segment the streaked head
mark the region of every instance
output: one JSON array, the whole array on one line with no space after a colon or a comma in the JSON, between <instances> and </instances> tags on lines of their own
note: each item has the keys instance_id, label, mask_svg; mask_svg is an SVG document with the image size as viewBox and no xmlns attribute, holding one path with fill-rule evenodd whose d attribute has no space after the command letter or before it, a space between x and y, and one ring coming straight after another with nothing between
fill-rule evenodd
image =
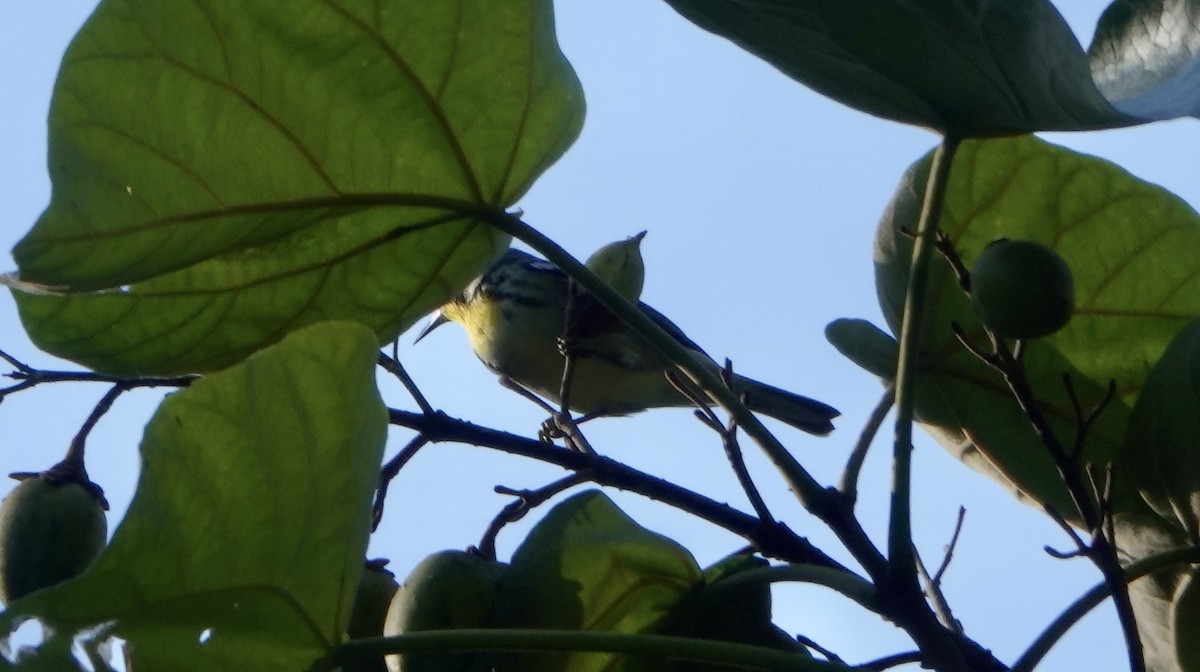
<instances>
[{"instance_id":1,"label":"streaked head","mask_svg":"<svg viewBox=\"0 0 1200 672\"><path fill-rule=\"evenodd\" d=\"M512 302L523 307L538 308L563 304L565 300L566 276L552 263L511 247L481 275L468 284L462 292L438 309L428 324L418 333L417 342L441 325L450 322L466 325L472 311L478 309L482 304L496 302Z\"/></svg>"}]
</instances>

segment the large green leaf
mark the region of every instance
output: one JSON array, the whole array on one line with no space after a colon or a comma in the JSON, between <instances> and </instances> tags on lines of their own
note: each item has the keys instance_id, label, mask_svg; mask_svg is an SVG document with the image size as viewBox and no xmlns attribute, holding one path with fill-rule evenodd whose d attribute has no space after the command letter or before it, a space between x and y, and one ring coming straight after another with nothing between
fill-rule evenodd
<instances>
[{"instance_id":1,"label":"large green leaf","mask_svg":"<svg viewBox=\"0 0 1200 672\"><path fill-rule=\"evenodd\" d=\"M1200 540L1200 381L1200 319L1181 330L1157 364L1151 369L1144 388L1135 405L1126 436L1126 446L1116 466L1117 473L1135 487L1156 513L1183 532L1188 539Z\"/></svg>"},{"instance_id":2,"label":"large green leaf","mask_svg":"<svg viewBox=\"0 0 1200 672\"><path fill-rule=\"evenodd\" d=\"M65 636L97 625L129 642L135 659L151 669L192 670L301 670L341 639L357 587L368 536L370 504L386 435L386 413L374 384L375 337L359 324L330 322L302 329L236 367L203 379L166 399L147 427L141 448L142 471L135 497L109 548L84 575L14 602L0 621L0 630L7 632L22 618L35 616Z\"/></svg>"},{"instance_id":3,"label":"large green leaf","mask_svg":"<svg viewBox=\"0 0 1200 672\"><path fill-rule=\"evenodd\" d=\"M1200 217L1187 204L1158 187L1140 181L1114 165L1028 137L966 142L954 159L940 225L969 267L989 241L999 237L1034 240L1055 249L1072 268L1076 289L1076 314L1061 332L1029 343L1023 363L1040 406L1068 448L1075 437L1076 416L1062 378L1069 373L1085 411L1100 400L1109 381L1116 381L1117 395L1091 430L1081 460L1109 464L1123 447L1131 409L1152 367L1181 328L1200 314ZM916 404L920 418L956 455L1010 483L1018 492L1052 504L1067 514L1073 512L1050 458L998 374L980 362L955 340L950 324L959 322L973 342L986 344L967 299L945 264L934 261L921 349L922 385ZM877 285L882 309L894 333L898 332L910 262L911 240L897 230L914 230L929 166L928 156L908 171L879 227L876 244ZM1128 480L1118 477L1120 506L1142 508Z\"/></svg>"},{"instance_id":4,"label":"large green leaf","mask_svg":"<svg viewBox=\"0 0 1200 672\"><path fill-rule=\"evenodd\" d=\"M1189 671L1200 670L1200 638L1196 637L1200 630L1200 583L1196 582L1197 570L1193 569L1184 574L1173 596L1170 617L1170 622L1175 650L1175 658L1180 670Z\"/></svg>"},{"instance_id":5,"label":"large green leaf","mask_svg":"<svg viewBox=\"0 0 1200 672\"><path fill-rule=\"evenodd\" d=\"M512 557L512 563L502 578L491 627L513 628L575 629L628 633L651 632L702 580L700 569L689 552L674 541L641 527L599 491L585 491L556 506L530 533ZM532 656L500 656L496 669L543 670L561 672L597 672L619 669L622 657L612 654L590 653L567 653Z\"/></svg>"},{"instance_id":6,"label":"large green leaf","mask_svg":"<svg viewBox=\"0 0 1200 672\"><path fill-rule=\"evenodd\" d=\"M1148 669L1158 672L1194 670L1194 666L1180 669L1178 663L1183 647L1194 648L1196 640L1196 626L1194 605L1184 604L1179 610L1180 599L1192 591L1188 587L1188 576L1191 572L1191 566L1181 565L1164 569L1130 583L1129 588L1141 641L1143 645ZM1152 512L1141 514L1117 514L1115 524L1117 545L1124 561L1140 559L1171 549L1184 547L1192 544L1173 521L1159 516ZM1177 633L1183 637L1183 641L1177 641Z\"/></svg>"},{"instance_id":7,"label":"large green leaf","mask_svg":"<svg viewBox=\"0 0 1200 672\"><path fill-rule=\"evenodd\" d=\"M1200 74L1200 0L1184 0L1165 2L1159 0L1116 0L1105 10L1088 51L1093 78L1101 91L1123 113L1147 119L1161 119L1179 116L1200 116L1200 98L1196 92Z\"/></svg>"},{"instance_id":8,"label":"large green leaf","mask_svg":"<svg viewBox=\"0 0 1200 672\"><path fill-rule=\"evenodd\" d=\"M1106 14L1090 51L1090 60L1054 6L1046 0L915 0L667 0L668 4L701 27L725 37L774 65L787 75L840 102L878 116L970 137L1047 130L1073 130L1114 127L1177 116L1200 114L1200 101L1193 92L1200 79L1200 61L1196 56L1200 30L1195 0L1172 3L1152 1L1123 2Z\"/></svg>"},{"instance_id":9,"label":"large green leaf","mask_svg":"<svg viewBox=\"0 0 1200 672\"><path fill-rule=\"evenodd\" d=\"M360 320L386 341L451 295L497 255L508 240L483 222L513 204L574 139L582 122L583 103L578 81L556 45L551 0L374 3L363 0L276 0L248 3L237 0L104 0L67 50L51 107L49 165L54 192L48 209L14 250L20 272L13 284L25 326L40 347L99 369L121 373L208 370L228 365L301 325L328 319Z\"/></svg>"}]
</instances>

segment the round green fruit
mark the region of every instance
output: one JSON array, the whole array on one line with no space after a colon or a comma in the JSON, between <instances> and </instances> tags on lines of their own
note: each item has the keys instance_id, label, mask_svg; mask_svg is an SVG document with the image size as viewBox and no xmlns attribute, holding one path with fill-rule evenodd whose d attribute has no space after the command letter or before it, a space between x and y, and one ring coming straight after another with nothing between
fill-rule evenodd
<instances>
[{"instance_id":1,"label":"round green fruit","mask_svg":"<svg viewBox=\"0 0 1200 672\"><path fill-rule=\"evenodd\" d=\"M387 560L373 559L366 562L356 593L354 603L347 626L347 633L350 638L357 639L382 636L384 622L392 599L398 588L393 572L386 569ZM374 657L356 660L343 666L343 672L386 672L387 668L382 654Z\"/></svg>"},{"instance_id":2,"label":"round green fruit","mask_svg":"<svg viewBox=\"0 0 1200 672\"><path fill-rule=\"evenodd\" d=\"M1030 241L1000 239L986 246L971 270L970 283L972 305L981 322L1003 337L1022 339L1033 339L1056 332L1068 322L1074 309L1074 283L1070 269L1060 255L1046 246Z\"/></svg>"},{"instance_id":3,"label":"round green fruit","mask_svg":"<svg viewBox=\"0 0 1200 672\"><path fill-rule=\"evenodd\" d=\"M593 272L608 283L619 293L630 302L636 303L640 298L644 284L645 274L644 260L640 251L640 243L647 233L644 231L629 238L603 246L589 257L585 264Z\"/></svg>"},{"instance_id":4,"label":"round green fruit","mask_svg":"<svg viewBox=\"0 0 1200 672\"><path fill-rule=\"evenodd\" d=\"M459 551L442 551L425 558L413 570L393 598L384 625L384 635L389 636L426 630L479 628L486 627L496 596L499 582L507 565L482 558L478 555ZM464 671L470 668L474 654L466 652L425 652L387 656L387 665L392 672L453 672Z\"/></svg>"},{"instance_id":5,"label":"round green fruit","mask_svg":"<svg viewBox=\"0 0 1200 672\"><path fill-rule=\"evenodd\" d=\"M62 582L83 572L96 558L104 547L107 535L106 519L102 505L93 490L80 483L71 481L60 482L39 475L24 479L0 504L0 600L7 604L37 590Z\"/></svg>"}]
</instances>

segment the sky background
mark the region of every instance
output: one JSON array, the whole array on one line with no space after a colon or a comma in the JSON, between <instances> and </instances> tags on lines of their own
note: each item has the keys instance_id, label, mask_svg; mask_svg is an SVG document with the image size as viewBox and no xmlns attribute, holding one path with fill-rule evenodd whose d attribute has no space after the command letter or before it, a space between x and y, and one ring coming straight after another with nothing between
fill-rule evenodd
<instances>
[{"instance_id":1,"label":"sky background","mask_svg":"<svg viewBox=\"0 0 1200 672\"><path fill-rule=\"evenodd\" d=\"M703 32L660 3L641 0L557 1L560 44L581 78L589 105L580 140L518 204L529 221L582 259L605 243L648 229L643 249L648 268L644 299L665 313L717 358L731 357L740 372L820 398L844 411L834 436L819 440L779 426L779 435L813 474L835 483L850 447L882 391L876 380L841 357L824 339L824 325L839 317L863 317L882 324L875 298L871 250L876 223L905 168L937 143L933 134L864 115L819 96L723 40ZM1042 514L1013 500L1002 488L965 468L922 434L915 453L915 540L930 565L937 566L961 505L967 509L965 527L944 587L955 614L971 636L1010 663L1052 618L1100 576L1084 561L1052 560L1042 546L1068 547L1070 541ZM45 123L54 77L65 46L97 3L79 0L0 4L0 247L7 251L28 230L48 201ZM471 447L438 445L426 448L394 481L383 526L372 541L371 556L388 557L399 576L432 551L475 544L490 518L508 501L491 487L535 488L561 476L560 470ZM587 424L587 437L602 452L748 511L716 438L685 410L663 410ZM543 413L500 387L471 354L461 330L447 326L415 347L410 333L401 339L401 357L431 402L452 415L528 435L535 432ZM11 397L0 404L0 473L45 469L57 461L105 388L97 385L51 385ZM1200 149L1200 124L1185 120L1120 131L1045 137L1106 158L1196 204L1200 202L1200 182L1194 161ZM776 591L776 621L857 662L913 648L899 631L826 589L791 587ZM162 394L142 390L123 396L91 435L88 468L113 503L112 528L133 495L140 433ZM1042 666L1048 670L1122 670L1124 654L1115 618L1106 604L1070 633ZM643 525L678 539L706 566L743 545L734 536L639 497L609 493ZM800 509L767 463L748 447L751 467L776 515L836 557L845 558L830 535ZM860 518L877 541L885 537L890 466L887 424L862 476ZM36 351L21 329L8 293L0 297L0 348L40 368L75 368ZM1075 0L1056 3L1086 45L1104 3ZM533 522L533 517L502 532L499 553L507 558ZM402 389L383 379L384 397L392 407L413 408ZM411 433L393 428L388 455L403 447ZM0 271L15 267L5 255Z\"/></svg>"}]
</instances>

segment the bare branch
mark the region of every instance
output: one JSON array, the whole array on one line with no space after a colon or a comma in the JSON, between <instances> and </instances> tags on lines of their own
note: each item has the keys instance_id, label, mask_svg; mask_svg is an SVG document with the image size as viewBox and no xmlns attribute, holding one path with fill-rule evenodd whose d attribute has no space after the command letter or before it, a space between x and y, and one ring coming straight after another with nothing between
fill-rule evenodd
<instances>
[{"instance_id":1,"label":"bare branch","mask_svg":"<svg viewBox=\"0 0 1200 672\"><path fill-rule=\"evenodd\" d=\"M814 640L802 634L794 636L798 642L805 647L817 652L827 660L833 662L840 664L845 664L843 659L835 653L819 644Z\"/></svg>"},{"instance_id":2,"label":"bare branch","mask_svg":"<svg viewBox=\"0 0 1200 672\"><path fill-rule=\"evenodd\" d=\"M372 531L376 530L382 520L387 492L391 481L397 476L399 472L429 440L423 435L419 435L413 439L394 457L383 465L380 472L379 481L372 509Z\"/></svg>"},{"instance_id":3,"label":"bare branch","mask_svg":"<svg viewBox=\"0 0 1200 672\"><path fill-rule=\"evenodd\" d=\"M378 359L379 366L395 377L402 383L422 412L433 414L434 410L407 371L399 361L398 354L398 341L393 341L393 352L391 358L381 352Z\"/></svg>"},{"instance_id":4,"label":"bare branch","mask_svg":"<svg viewBox=\"0 0 1200 672\"><path fill-rule=\"evenodd\" d=\"M690 385L676 371L668 371L664 374L673 387L697 406L695 414L704 424L715 431L721 439L726 456L734 473L756 514L762 521L771 521L775 520L747 469L737 436L737 427L736 420L730 419L728 426L723 425L700 392ZM732 362L727 359L721 373L723 381L728 385L732 379Z\"/></svg>"},{"instance_id":5,"label":"bare branch","mask_svg":"<svg viewBox=\"0 0 1200 672\"><path fill-rule=\"evenodd\" d=\"M675 484L603 456L569 451L521 436L475 425L440 414L430 416L389 408L390 423L417 430L426 441L465 443L535 459L577 472L587 471L590 482L636 493L692 514L744 538L765 556L789 562L815 565L848 571L844 566L780 523L764 521Z\"/></svg>"},{"instance_id":6,"label":"bare branch","mask_svg":"<svg viewBox=\"0 0 1200 672\"><path fill-rule=\"evenodd\" d=\"M929 597L938 620L945 628L960 635L964 634L961 625L953 614L939 584L934 582L926 567L920 554L915 553L916 571L925 585L925 595Z\"/></svg>"},{"instance_id":7,"label":"bare branch","mask_svg":"<svg viewBox=\"0 0 1200 672\"><path fill-rule=\"evenodd\" d=\"M895 390L893 385L889 385L869 417L867 423L864 427L856 444L849 457L838 487L844 498L846 505L852 509L856 505L858 480L868 452L882 424L894 404L895 398Z\"/></svg>"},{"instance_id":8,"label":"bare branch","mask_svg":"<svg viewBox=\"0 0 1200 672\"><path fill-rule=\"evenodd\" d=\"M500 486L495 486L495 492L513 496L518 498L504 507L493 519L486 529L478 546L480 553L487 559L496 560L495 540L503 527L524 517L528 512L564 491L589 480L587 472L579 472L567 476L536 490L515 490Z\"/></svg>"},{"instance_id":9,"label":"bare branch","mask_svg":"<svg viewBox=\"0 0 1200 672\"><path fill-rule=\"evenodd\" d=\"M960 506L958 512L957 518L952 537L946 548L945 554L942 562L932 578L934 583L939 585L952 560L964 523L966 510L965 507Z\"/></svg>"},{"instance_id":10,"label":"bare branch","mask_svg":"<svg viewBox=\"0 0 1200 672\"><path fill-rule=\"evenodd\" d=\"M82 371L64 371L42 370L31 367L8 354L0 350L0 358L14 366L16 370L3 376L21 382L6 388L0 389L0 401L11 394L43 384L66 382L95 382L121 386L126 390L144 387L186 387L200 377L193 375L170 377L121 377Z\"/></svg>"},{"instance_id":11,"label":"bare branch","mask_svg":"<svg viewBox=\"0 0 1200 672\"><path fill-rule=\"evenodd\" d=\"M881 671L907 664L916 663L921 663L924 668L924 655L919 651L912 651L884 657L858 665L855 669L864 669L868 670Z\"/></svg>"}]
</instances>

